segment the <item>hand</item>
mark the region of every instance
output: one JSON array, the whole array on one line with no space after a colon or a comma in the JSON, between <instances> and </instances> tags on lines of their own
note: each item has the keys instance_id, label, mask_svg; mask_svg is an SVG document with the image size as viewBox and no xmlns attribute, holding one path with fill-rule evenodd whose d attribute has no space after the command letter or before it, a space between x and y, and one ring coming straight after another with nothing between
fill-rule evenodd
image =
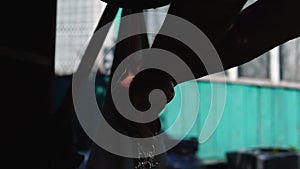
<instances>
[{"instance_id":1,"label":"hand","mask_svg":"<svg viewBox=\"0 0 300 169\"><path fill-rule=\"evenodd\" d=\"M150 70L146 70L139 73L135 76L131 78L129 88L129 94L131 102L136 109L140 111L145 111L150 109L151 105L149 101L149 95L153 89L159 89L164 92L168 103L173 99L174 95L174 86L172 81L168 74L162 71L155 69ZM142 137L149 137L154 135L160 132L161 126L159 118L149 123L144 124L136 123L136 132ZM162 109L157 112L157 118ZM156 106L155 104L151 106Z\"/></svg>"},{"instance_id":2,"label":"hand","mask_svg":"<svg viewBox=\"0 0 300 169\"><path fill-rule=\"evenodd\" d=\"M140 111L145 111L149 109L150 109L151 105L149 101L149 96L151 92L152 91L156 89L163 91L166 97L168 103L173 99L174 95L174 85L173 81L169 76L168 74L160 70L156 69L148 69L150 70L145 70L139 73L135 76L133 77L129 87L129 96L132 103L135 108ZM159 113L161 112L156 112Z\"/></svg>"}]
</instances>

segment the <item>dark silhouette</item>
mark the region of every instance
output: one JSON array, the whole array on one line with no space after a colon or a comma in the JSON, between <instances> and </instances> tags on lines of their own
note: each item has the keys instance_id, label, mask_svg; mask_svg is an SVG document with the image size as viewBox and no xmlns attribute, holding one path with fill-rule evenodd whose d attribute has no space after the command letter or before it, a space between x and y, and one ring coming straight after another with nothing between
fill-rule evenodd
<instances>
[{"instance_id":1,"label":"dark silhouette","mask_svg":"<svg viewBox=\"0 0 300 169\"><path fill-rule=\"evenodd\" d=\"M8 151L4 151L5 157L3 165L13 168L37 168L42 169L75 168L82 159L74 153L71 130L69 110L71 102L69 93L58 112L52 111L54 72L56 10L56 1L45 1L36 1L4 2L3 16L1 32L1 44L0 53L2 60L1 69L3 73L2 80L3 119L9 124L2 127L4 144ZM113 19L119 7L124 7L123 15L142 11L142 9L157 7L171 3L169 13L184 18L199 27L209 38L217 50L226 69L243 64L257 57L271 49L300 35L299 10L300 0L260 0L242 11L246 0L174 0L170 1L166 0L105 0L108 4L98 27L99 28ZM131 98L137 108L148 104L148 92L157 87L164 90L170 101L173 96L172 89L177 83L170 77L156 71L151 71L142 76L136 76L129 87L132 93ZM109 92L108 91L104 107L104 115L115 128L126 134L144 136L155 135L160 129L159 119L152 123L145 125L136 124L121 117L115 109ZM169 50L184 60L189 66L197 78L208 75L202 63L189 48L179 42L158 34L154 42L153 47ZM93 144L88 168L117 169L127 166L132 166L130 159L120 157L107 152ZM149 47L145 35L130 38L118 45L113 65L114 70L127 55L121 52L129 54L137 50ZM138 39L134 50L126 51L126 44L131 43L133 39ZM151 77L162 77L161 84L151 84ZM148 88L139 92L135 91L144 88ZM139 100L138 104L135 100Z\"/></svg>"},{"instance_id":2,"label":"dark silhouette","mask_svg":"<svg viewBox=\"0 0 300 169\"><path fill-rule=\"evenodd\" d=\"M170 7L168 13L178 16L187 20L195 25L206 34L217 50L219 54L225 70L245 63L255 58L277 46L300 35L300 23L296 22L297 18L300 14L297 9L300 7L300 2L296 0L278 0L274 1L266 0L260 0L243 10L246 0L218 0L192 1L174 0L170 2ZM148 95L152 89L158 88L164 90L169 102L174 94L170 91L178 82L174 81L172 77L165 75L162 71L152 70L147 70L147 73L143 72L133 77L129 86L130 90L130 97L133 104L137 109L142 110L149 108ZM186 46L180 42L168 37L158 34L154 40L153 47L167 50L172 52L185 61L192 70L196 78L202 77L208 74L203 64L193 52ZM154 136L160 127L159 120L155 122L145 125L147 129L141 129L145 127L130 121L121 117L115 109L109 92L106 98L106 108L103 112L114 110L114 115L110 114L108 119L119 119L122 123L117 123L111 122L112 126L123 129L128 132L134 131L138 135L145 136L149 136L148 130ZM140 46L140 44L145 41L145 36L141 35L130 38L117 45L117 51L115 57L112 74L114 70L123 59L130 54L140 49L147 48L148 44ZM117 4L125 8L125 12L131 11L127 8L134 8L133 13L138 12L143 8L160 6L154 0L146 3L128 0L125 4L114 1L112 6ZM104 157L100 155L103 150L95 145L92 148L91 158L89 162L88 168L93 168L101 165L94 162ZM102 164L102 168L117 168L121 167L107 161L107 166ZM134 41L138 47L133 50L127 50L129 44L133 44ZM168 16L161 29L166 29L168 22ZM158 84L153 82L154 77L158 79L164 79ZM140 62L145 62L152 57L150 56ZM140 130L130 130L131 127L140 129ZM127 160L118 157L119 161ZM126 165L120 165L126 169ZM136 43L138 38L140 43ZM217 72L223 70L215 70ZM155 133L152 129L156 129Z\"/></svg>"}]
</instances>

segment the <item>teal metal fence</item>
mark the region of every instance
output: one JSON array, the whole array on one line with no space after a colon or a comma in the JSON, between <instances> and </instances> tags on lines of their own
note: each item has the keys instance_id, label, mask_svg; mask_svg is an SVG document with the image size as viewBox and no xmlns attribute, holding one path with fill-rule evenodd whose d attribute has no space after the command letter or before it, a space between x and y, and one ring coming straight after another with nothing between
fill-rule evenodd
<instances>
[{"instance_id":1,"label":"teal metal fence","mask_svg":"<svg viewBox=\"0 0 300 169\"><path fill-rule=\"evenodd\" d=\"M205 159L225 158L225 152L241 149L256 147L268 147L272 146L290 148L292 147L300 149L300 90L284 88L266 87L251 85L228 83L226 86L226 98L224 112L221 121L212 136L204 143L199 145L198 157ZM198 137L211 104L211 83L202 81L196 82L199 87L200 98L199 109L195 124L189 132L186 137ZM179 112L181 103L181 98L178 87L176 87L176 95L174 100L167 106L162 115L162 122L164 130L168 129L174 122ZM175 138L183 135L186 127L190 124L194 117L190 116L189 108L182 109L183 116L179 119L179 124L170 129L166 133ZM217 106L221 100L213 100L215 106ZM221 87L225 84L213 82L217 86Z\"/></svg>"}]
</instances>

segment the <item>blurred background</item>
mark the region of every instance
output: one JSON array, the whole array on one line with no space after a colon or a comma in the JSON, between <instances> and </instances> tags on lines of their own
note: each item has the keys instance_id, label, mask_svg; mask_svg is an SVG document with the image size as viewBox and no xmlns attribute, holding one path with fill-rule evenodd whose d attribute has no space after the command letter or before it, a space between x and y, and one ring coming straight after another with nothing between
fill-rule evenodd
<instances>
[{"instance_id":1,"label":"blurred background","mask_svg":"<svg viewBox=\"0 0 300 169\"><path fill-rule=\"evenodd\" d=\"M200 96L200 108L195 124L186 137L186 141L181 145L181 150L185 149L191 152L188 159L173 154L190 154L175 151L169 154L169 168L187 168L202 164L217 164L213 167L223 167L234 160L229 152L243 152L250 149L259 154L263 152L280 152L279 150L298 153L300 146L300 39L294 39L264 54L260 57L248 63L226 71L227 82L226 87L227 93L224 114L218 127L210 139L200 145L197 140L211 104L211 83L222 86L218 74L213 75L210 80L205 77L197 80ZM55 107L59 106L71 82L71 76L76 70L86 47L92 35L106 5L98 0L57 0L56 42L55 49ZM96 83L96 93L99 106L101 109L110 72L119 24L116 20L104 44L104 49L99 55L99 60ZM193 119L189 115L189 109L179 112L180 106L180 96L176 95L174 100L167 106L162 115L163 130L167 130L173 123L179 113L184 114L179 124L166 133L173 139L178 138L184 134L184 130ZM73 112L73 131L75 144L78 151L88 156L91 142L78 123L76 116ZM145 14L147 29L158 32L164 18L154 14ZM167 13L168 6L149 10L150 11ZM148 35L150 45L156 35ZM299 157L292 156L292 160L300 162ZM246 6L251 4L255 0L249 0ZM214 105L218 105L218 100L214 100Z\"/></svg>"}]
</instances>

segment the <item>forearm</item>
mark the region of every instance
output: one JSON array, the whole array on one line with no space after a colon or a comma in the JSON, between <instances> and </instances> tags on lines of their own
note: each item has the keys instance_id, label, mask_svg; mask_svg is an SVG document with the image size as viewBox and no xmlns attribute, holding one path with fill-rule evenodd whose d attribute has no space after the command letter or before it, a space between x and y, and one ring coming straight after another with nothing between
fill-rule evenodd
<instances>
[{"instance_id":1,"label":"forearm","mask_svg":"<svg viewBox=\"0 0 300 169\"><path fill-rule=\"evenodd\" d=\"M230 26L238 16L242 8L246 2L246 0L203 0L199 1L197 0L193 0L188 2L181 0L176 0L171 3L168 13L177 16L186 20L198 27L201 31L203 31L215 47L225 36ZM194 74L195 78L198 78L207 75L206 69L203 64L190 48L183 43L168 37L158 34L156 37L152 47L162 49L169 51L173 53L182 59L187 64ZM170 27L168 25L168 19L167 17L160 31L161 32L168 32ZM151 59L151 56L148 57L145 62L147 62L147 59ZM182 80L177 83L183 82ZM169 62L172 64L172 61Z\"/></svg>"},{"instance_id":2,"label":"forearm","mask_svg":"<svg viewBox=\"0 0 300 169\"><path fill-rule=\"evenodd\" d=\"M300 15L297 9L300 6L298 1L294 0L290 0L282 1L284 0L274 1L260 0L243 11L241 12L230 26L230 29L225 29L226 27L221 25L215 29L207 29L214 26L218 23L206 23L189 16L187 16L193 12L186 13L182 12L177 13L181 17L187 18L206 34L213 44L218 52L223 64L224 70L240 65L249 61L272 49L272 48L281 44L300 35L300 27L295 18ZM179 42L164 36L158 35L154 43L153 47L157 48L161 48L172 52L185 61L195 75L195 78L200 78L208 74L204 66L197 56L187 47ZM211 16L202 14L204 12L199 12L209 20ZM176 10L169 9L175 14ZM227 26L231 21L232 20L227 20ZM217 36L212 35L216 32ZM223 70L215 70L217 72Z\"/></svg>"},{"instance_id":3,"label":"forearm","mask_svg":"<svg viewBox=\"0 0 300 169\"><path fill-rule=\"evenodd\" d=\"M225 69L240 65L250 61L258 57L262 54L287 41L300 36L300 24L297 20L297 18L300 14L294 7L300 7L299 3L288 3L289 0L285 1L267 1L263 0L257 2L246 9L240 14L232 28L221 43L216 46Z\"/></svg>"}]
</instances>

